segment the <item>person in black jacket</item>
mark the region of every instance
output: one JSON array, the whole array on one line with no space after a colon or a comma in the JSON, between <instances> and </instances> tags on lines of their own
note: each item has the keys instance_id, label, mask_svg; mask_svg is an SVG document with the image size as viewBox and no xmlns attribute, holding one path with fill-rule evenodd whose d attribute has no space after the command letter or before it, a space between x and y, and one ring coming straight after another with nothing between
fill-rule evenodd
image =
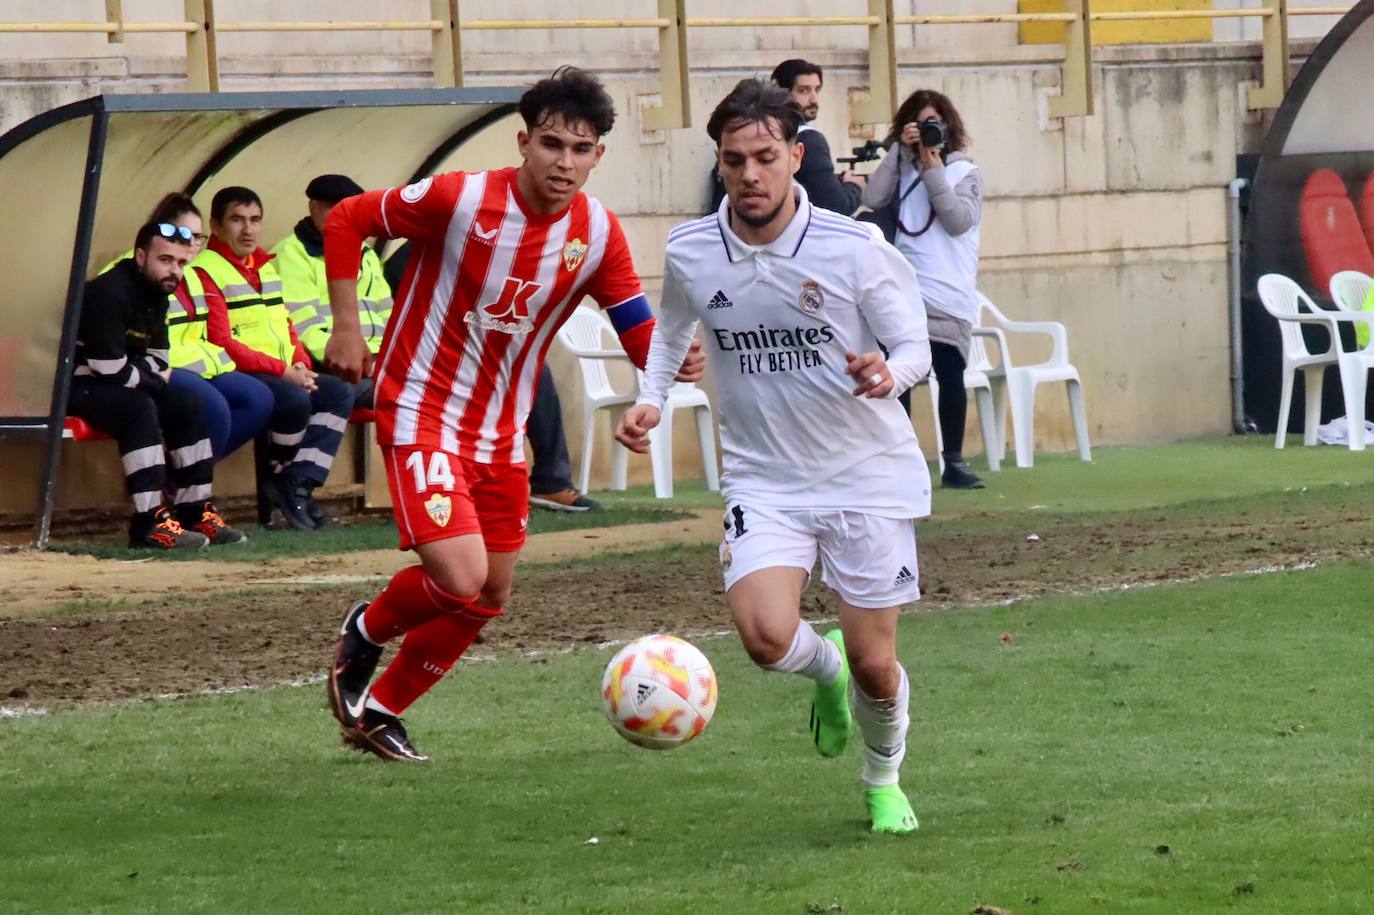
<instances>
[{"instance_id":1,"label":"person in black jacket","mask_svg":"<svg viewBox=\"0 0 1374 915\"><path fill-rule=\"evenodd\" d=\"M788 59L777 65L770 76L773 82L787 90L802 111L804 119L797 138L803 149L802 163L794 178L807 192L811 204L848 216L860 208L866 178L849 171L837 173L828 144L823 134L810 124L818 117L819 96L823 83L823 70L820 65L801 59ZM726 191L714 164L710 175L711 193L708 214L718 211Z\"/></svg>"},{"instance_id":2,"label":"person in black jacket","mask_svg":"<svg viewBox=\"0 0 1374 915\"><path fill-rule=\"evenodd\" d=\"M191 230L168 223L147 223L138 230L133 254L86 284L78 332L76 364L68 401L68 412L116 439L134 511L129 530L129 546L156 549L198 549L207 545L243 542L247 536L225 524L211 503L212 447L196 396L184 388L169 386L167 313L168 297L178 286L192 254ZM174 512L164 505L164 489L168 475L164 450L171 455Z\"/></svg>"},{"instance_id":3,"label":"person in black jacket","mask_svg":"<svg viewBox=\"0 0 1374 915\"><path fill-rule=\"evenodd\" d=\"M801 59L788 59L779 64L772 73L772 80L791 94L793 99L802 109L805 119L797 138L804 150L801 166L794 179L804 187L812 204L850 216L860 207L865 178L847 171L837 174L828 144L823 134L812 125L818 115L820 94L823 84L823 71L820 65Z\"/></svg>"}]
</instances>

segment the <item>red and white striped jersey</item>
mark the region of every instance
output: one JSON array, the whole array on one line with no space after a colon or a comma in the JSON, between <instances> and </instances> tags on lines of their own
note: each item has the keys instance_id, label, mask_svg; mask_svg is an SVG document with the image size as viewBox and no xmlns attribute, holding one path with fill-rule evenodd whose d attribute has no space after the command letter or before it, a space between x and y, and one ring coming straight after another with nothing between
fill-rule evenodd
<instances>
[{"instance_id":1,"label":"red and white striped jersey","mask_svg":"<svg viewBox=\"0 0 1374 915\"><path fill-rule=\"evenodd\" d=\"M374 368L379 440L382 444L440 449L483 463L522 463L524 429L543 362L556 332L586 295L606 310L644 296L625 237L616 217L595 199L580 192L566 211L548 216L533 212L519 195L515 168L482 172L441 174L408 186L369 192L338 204L326 227L326 264L330 279L356 277L361 239L372 236L410 239L413 246Z\"/></svg>"}]
</instances>

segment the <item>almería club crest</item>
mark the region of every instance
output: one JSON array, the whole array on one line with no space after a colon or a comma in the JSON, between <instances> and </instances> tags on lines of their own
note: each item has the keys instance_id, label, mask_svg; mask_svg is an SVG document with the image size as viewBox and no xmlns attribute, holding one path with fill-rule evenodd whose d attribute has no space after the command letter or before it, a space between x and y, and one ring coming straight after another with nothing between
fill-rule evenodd
<instances>
[{"instance_id":1,"label":"almer\u00eda club crest","mask_svg":"<svg viewBox=\"0 0 1374 915\"><path fill-rule=\"evenodd\" d=\"M436 492L424 504L425 509L433 522L440 527L446 527L451 519L452 502L450 497Z\"/></svg>"},{"instance_id":2,"label":"almer\u00eda club crest","mask_svg":"<svg viewBox=\"0 0 1374 915\"><path fill-rule=\"evenodd\" d=\"M584 261L588 251L588 245L579 238L574 238L565 244L562 254L565 267L567 271L571 272L577 269Z\"/></svg>"}]
</instances>

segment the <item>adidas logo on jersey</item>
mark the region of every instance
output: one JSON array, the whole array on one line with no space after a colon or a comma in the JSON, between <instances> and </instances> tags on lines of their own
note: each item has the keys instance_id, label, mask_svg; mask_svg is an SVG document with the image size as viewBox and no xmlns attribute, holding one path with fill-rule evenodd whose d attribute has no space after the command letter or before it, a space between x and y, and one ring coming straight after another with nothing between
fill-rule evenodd
<instances>
[{"instance_id":1,"label":"adidas logo on jersey","mask_svg":"<svg viewBox=\"0 0 1374 915\"><path fill-rule=\"evenodd\" d=\"M894 586L901 586L914 583L915 578L911 571L906 566L902 566L897 575L894 582Z\"/></svg>"},{"instance_id":2,"label":"adidas logo on jersey","mask_svg":"<svg viewBox=\"0 0 1374 915\"><path fill-rule=\"evenodd\" d=\"M709 301L707 306L708 310L722 309L733 307L733 302L720 290L718 290Z\"/></svg>"}]
</instances>

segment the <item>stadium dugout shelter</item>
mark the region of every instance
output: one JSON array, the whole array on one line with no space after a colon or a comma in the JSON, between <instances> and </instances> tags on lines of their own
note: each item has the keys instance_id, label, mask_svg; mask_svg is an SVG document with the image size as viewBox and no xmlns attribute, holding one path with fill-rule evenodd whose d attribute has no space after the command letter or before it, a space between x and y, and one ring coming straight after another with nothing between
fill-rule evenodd
<instances>
[{"instance_id":1,"label":"stadium dugout shelter","mask_svg":"<svg viewBox=\"0 0 1374 915\"><path fill-rule=\"evenodd\" d=\"M345 173L369 188L407 184L446 166L464 167L463 151L499 121L512 116L522 88L487 88L96 96L40 114L0 137L0 190L9 218L0 221L0 247L7 263L7 292L0 329L0 439L32 439L44 442L34 533L36 546L46 545L55 499L83 284L102 264L130 247L135 231L155 203L167 192L181 190L195 197L208 220L209 197L220 187L237 184L251 187L262 197L267 212L262 239L266 247L285 234L304 211L303 188L318 173ZM513 154L511 132L502 129L505 156Z\"/></svg>"},{"instance_id":2,"label":"stadium dugout shelter","mask_svg":"<svg viewBox=\"0 0 1374 915\"><path fill-rule=\"evenodd\" d=\"M1259 277L1275 272L1293 279L1323 308L1335 308L1328 289L1332 278L1342 270L1374 275L1374 107L1369 99L1374 86L1374 0L1359 0L1317 45L1294 78L1264 140L1250 192L1241 270L1244 407L1262 432L1275 432L1282 376L1280 335L1276 320L1262 307L1256 291ZM1345 414L1341 384L1325 384L1321 415L1324 419ZM1324 330L1303 331L1312 353L1324 352L1330 343ZM1304 397L1295 396L1288 429L1303 429ZM1353 327L1346 341L1347 348L1355 348ZM1366 403L1365 416L1374 415Z\"/></svg>"}]
</instances>

